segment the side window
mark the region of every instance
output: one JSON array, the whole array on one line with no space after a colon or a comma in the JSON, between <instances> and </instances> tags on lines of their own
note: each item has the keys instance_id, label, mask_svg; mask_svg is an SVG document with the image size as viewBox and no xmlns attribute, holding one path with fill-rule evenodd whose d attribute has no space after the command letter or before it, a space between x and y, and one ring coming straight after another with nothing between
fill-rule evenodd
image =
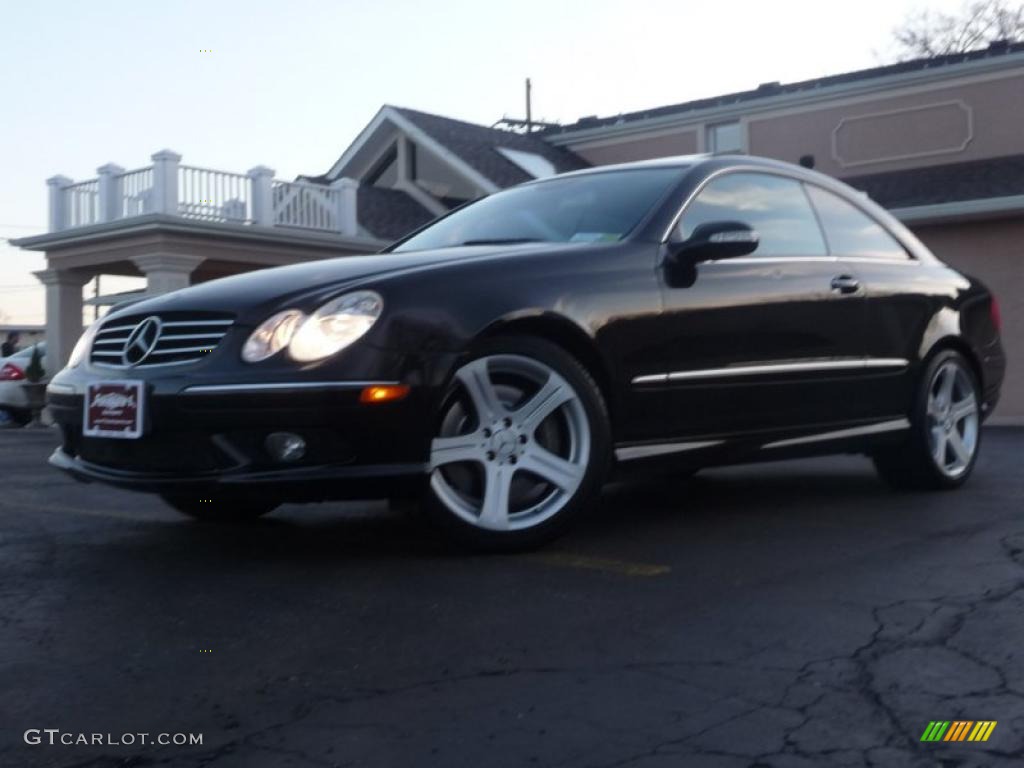
<instances>
[{"instance_id":1,"label":"side window","mask_svg":"<svg viewBox=\"0 0 1024 768\"><path fill-rule=\"evenodd\" d=\"M700 224L721 221L739 221L752 227L760 235L760 243L753 256L823 256L828 252L819 226L800 182L775 175L743 172L726 174L711 181L690 203L679 222L675 237L681 240L688 238Z\"/></svg>"},{"instance_id":2,"label":"side window","mask_svg":"<svg viewBox=\"0 0 1024 768\"><path fill-rule=\"evenodd\" d=\"M806 188L822 223L831 253L837 256L908 260L909 256L900 243L872 218L838 196L821 188L808 184Z\"/></svg>"}]
</instances>

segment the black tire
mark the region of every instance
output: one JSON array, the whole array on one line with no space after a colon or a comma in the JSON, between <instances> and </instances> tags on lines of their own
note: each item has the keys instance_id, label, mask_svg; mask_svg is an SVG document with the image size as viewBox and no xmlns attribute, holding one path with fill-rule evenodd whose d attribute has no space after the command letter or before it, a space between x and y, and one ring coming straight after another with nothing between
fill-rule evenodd
<instances>
[{"instance_id":1,"label":"black tire","mask_svg":"<svg viewBox=\"0 0 1024 768\"><path fill-rule=\"evenodd\" d=\"M255 495L236 493L220 493L212 491L191 493L161 494L162 500L176 511L193 518L204 521L239 523L251 521L271 512L279 506L279 502L271 499L259 498Z\"/></svg>"},{"instance_id":2,"label":"black tire","mask_svg":"<svg viewBox=\"0 0 1024 768\"><path fill-rule=\"evenodd\" d=\"M433 446L445 436L445 422L460 399L465 403L469 391L463 388L459 374L480 361L528 361L552 375L531 394L527 389L519 403L509 403L505 412L516 421L488 434L478 418L469 432L482 436L486 433L491 441L504 440L510 432L517 436L510 443L522 446L518 466L496 471L507 471L507 529L489 530L481 526L488 497L486 489L495 465L488 466L486 460L462 462L460 472L477 472L485 489L479 493L479 523L470 522L473 513L453 511L447 473L453 463L432 469L430 480L426 485L420 507L425 518L463 545L476 550L509 552L535 548L560 536L588 509L606 479L610 456L611 435L607 408L598 386L588 371L567 351L545 340L524 336L503 336L484 341L456 366L447 394L440 404ZM574 472L569 490L531 473L532 458L557 452L546 436L560 426L553 422L564 419L575 425L575 436L562 440L569 457L555 456ZM532 398L550 385L565 393L564 384L571 388L571 397L542 417L528 414L526 405L540 401ZM541 499L535 508L551 510L533 518L524 517L532 508L515 512L516 484L529 484ZM510 450L514 454L503 460L501 454L492 460L499 464L517 464L516 450L501 442L497 454ZM549 507L544 507L544 493L549 493ZM500 386L491 380L495 393ZM587 450L581 448L585 434ZM494 376L508 375L498 370Z\"/></svg>"},{"instance_id":3,"label":"black tire","mask_svg":"<svg viewBox=\"0 0 1024 768\"><path fill-rule=\"evenodd\" d=\"M31 422L31 414L29 411L15 408L2 408L6 415L5 423L12 427L24 427Z\"/></svg>"},{"instance_id":4,"label":"black tire","mask_svg":"<svg viewBox=\"0 0 1024 768\"><path fill-rule=\"evenodd\" d=\"M880 475L891 487L901 490L950 490L962 486L972 474L980 450L981 436L981 393L979 383L972 367L961 353L949 349L938 352L926 365L914 400L913 411L909 414L910 428L904 441L898 445L880 451L872 457ZM969 460L961 461L954 471L940 467L936 452L947 455L946 442L941 442L942 448L936 447L933 429L945 432L945 421L930 414L929 407L941 371L947 371L952 368L962 373L957 379L960 390L969 389L976 405L975 418ZM953 424L963 446L964 422L957 422Z\"/></svg>"}]
</instances>

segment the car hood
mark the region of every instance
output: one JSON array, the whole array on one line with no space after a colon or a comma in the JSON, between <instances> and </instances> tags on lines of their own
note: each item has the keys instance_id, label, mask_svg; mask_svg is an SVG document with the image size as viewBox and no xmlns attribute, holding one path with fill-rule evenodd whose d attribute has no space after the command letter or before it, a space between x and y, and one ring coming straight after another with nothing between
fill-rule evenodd
<instances>
[{"instance_id":1,"label":"car hood","mask_svg":"<svg viewBox=\"0 0 1024 768\"><path fill-rule=\"evenodd\" d=\"M533 251L544 248L546 244L521 244L512 246L466 246L424 251L337 257L299 264L259 270L211 281L139 302L118 310L109 316L117 316L178 311L223 311L235 313L240 323L261 321L265 312L281 308L282 303L293 302L297 308L308 310L348 286L364 283L367 279L455 262L476 261L487 258L506 256L526 250Z\"/></svg>"}]
</instances>

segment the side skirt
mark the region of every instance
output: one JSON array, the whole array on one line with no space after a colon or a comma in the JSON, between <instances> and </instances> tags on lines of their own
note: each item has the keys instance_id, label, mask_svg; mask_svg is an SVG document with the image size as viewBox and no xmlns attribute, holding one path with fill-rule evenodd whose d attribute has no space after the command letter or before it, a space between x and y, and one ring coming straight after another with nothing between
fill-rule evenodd
<instances>
[{"instance_id":1,"label":"side skirt","mask_svg":"<svg viewBox=\"0 0 1024 768\"><path fill-rule=\"evenodd\" d=\"M651 443L617 446L615 455L618 465L629 470L635 465L657 464L696 467L745 463L851 452L863 452L876 445L898 441L911 425L905 417L856 426L824 429L816 431L799 430L780 438L778 432L761 437L748 435L715 439Z\"/></svg>"}]
</instances>

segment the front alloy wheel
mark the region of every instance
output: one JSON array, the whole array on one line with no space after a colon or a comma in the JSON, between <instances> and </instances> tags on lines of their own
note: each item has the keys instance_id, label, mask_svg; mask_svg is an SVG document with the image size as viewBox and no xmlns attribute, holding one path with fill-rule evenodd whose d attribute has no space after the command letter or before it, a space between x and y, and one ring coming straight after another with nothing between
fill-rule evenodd
<instances>
[{"instance_id":1,"label":"front alloy wheel","mask_svg":"<svg viewBox=\"0 0 1024 768\"><path fill-rule=\"evenodd\" d=\"M507 549L535 545L556 535L600 486L607 453L608 422L600 392L588 373L563 350L540 340L511 338L497 341L456 371L452 386L441 408L438 432L431 445L428 509L433 510L433 517L474 546Z\"/></svg>"}]
</instances>

